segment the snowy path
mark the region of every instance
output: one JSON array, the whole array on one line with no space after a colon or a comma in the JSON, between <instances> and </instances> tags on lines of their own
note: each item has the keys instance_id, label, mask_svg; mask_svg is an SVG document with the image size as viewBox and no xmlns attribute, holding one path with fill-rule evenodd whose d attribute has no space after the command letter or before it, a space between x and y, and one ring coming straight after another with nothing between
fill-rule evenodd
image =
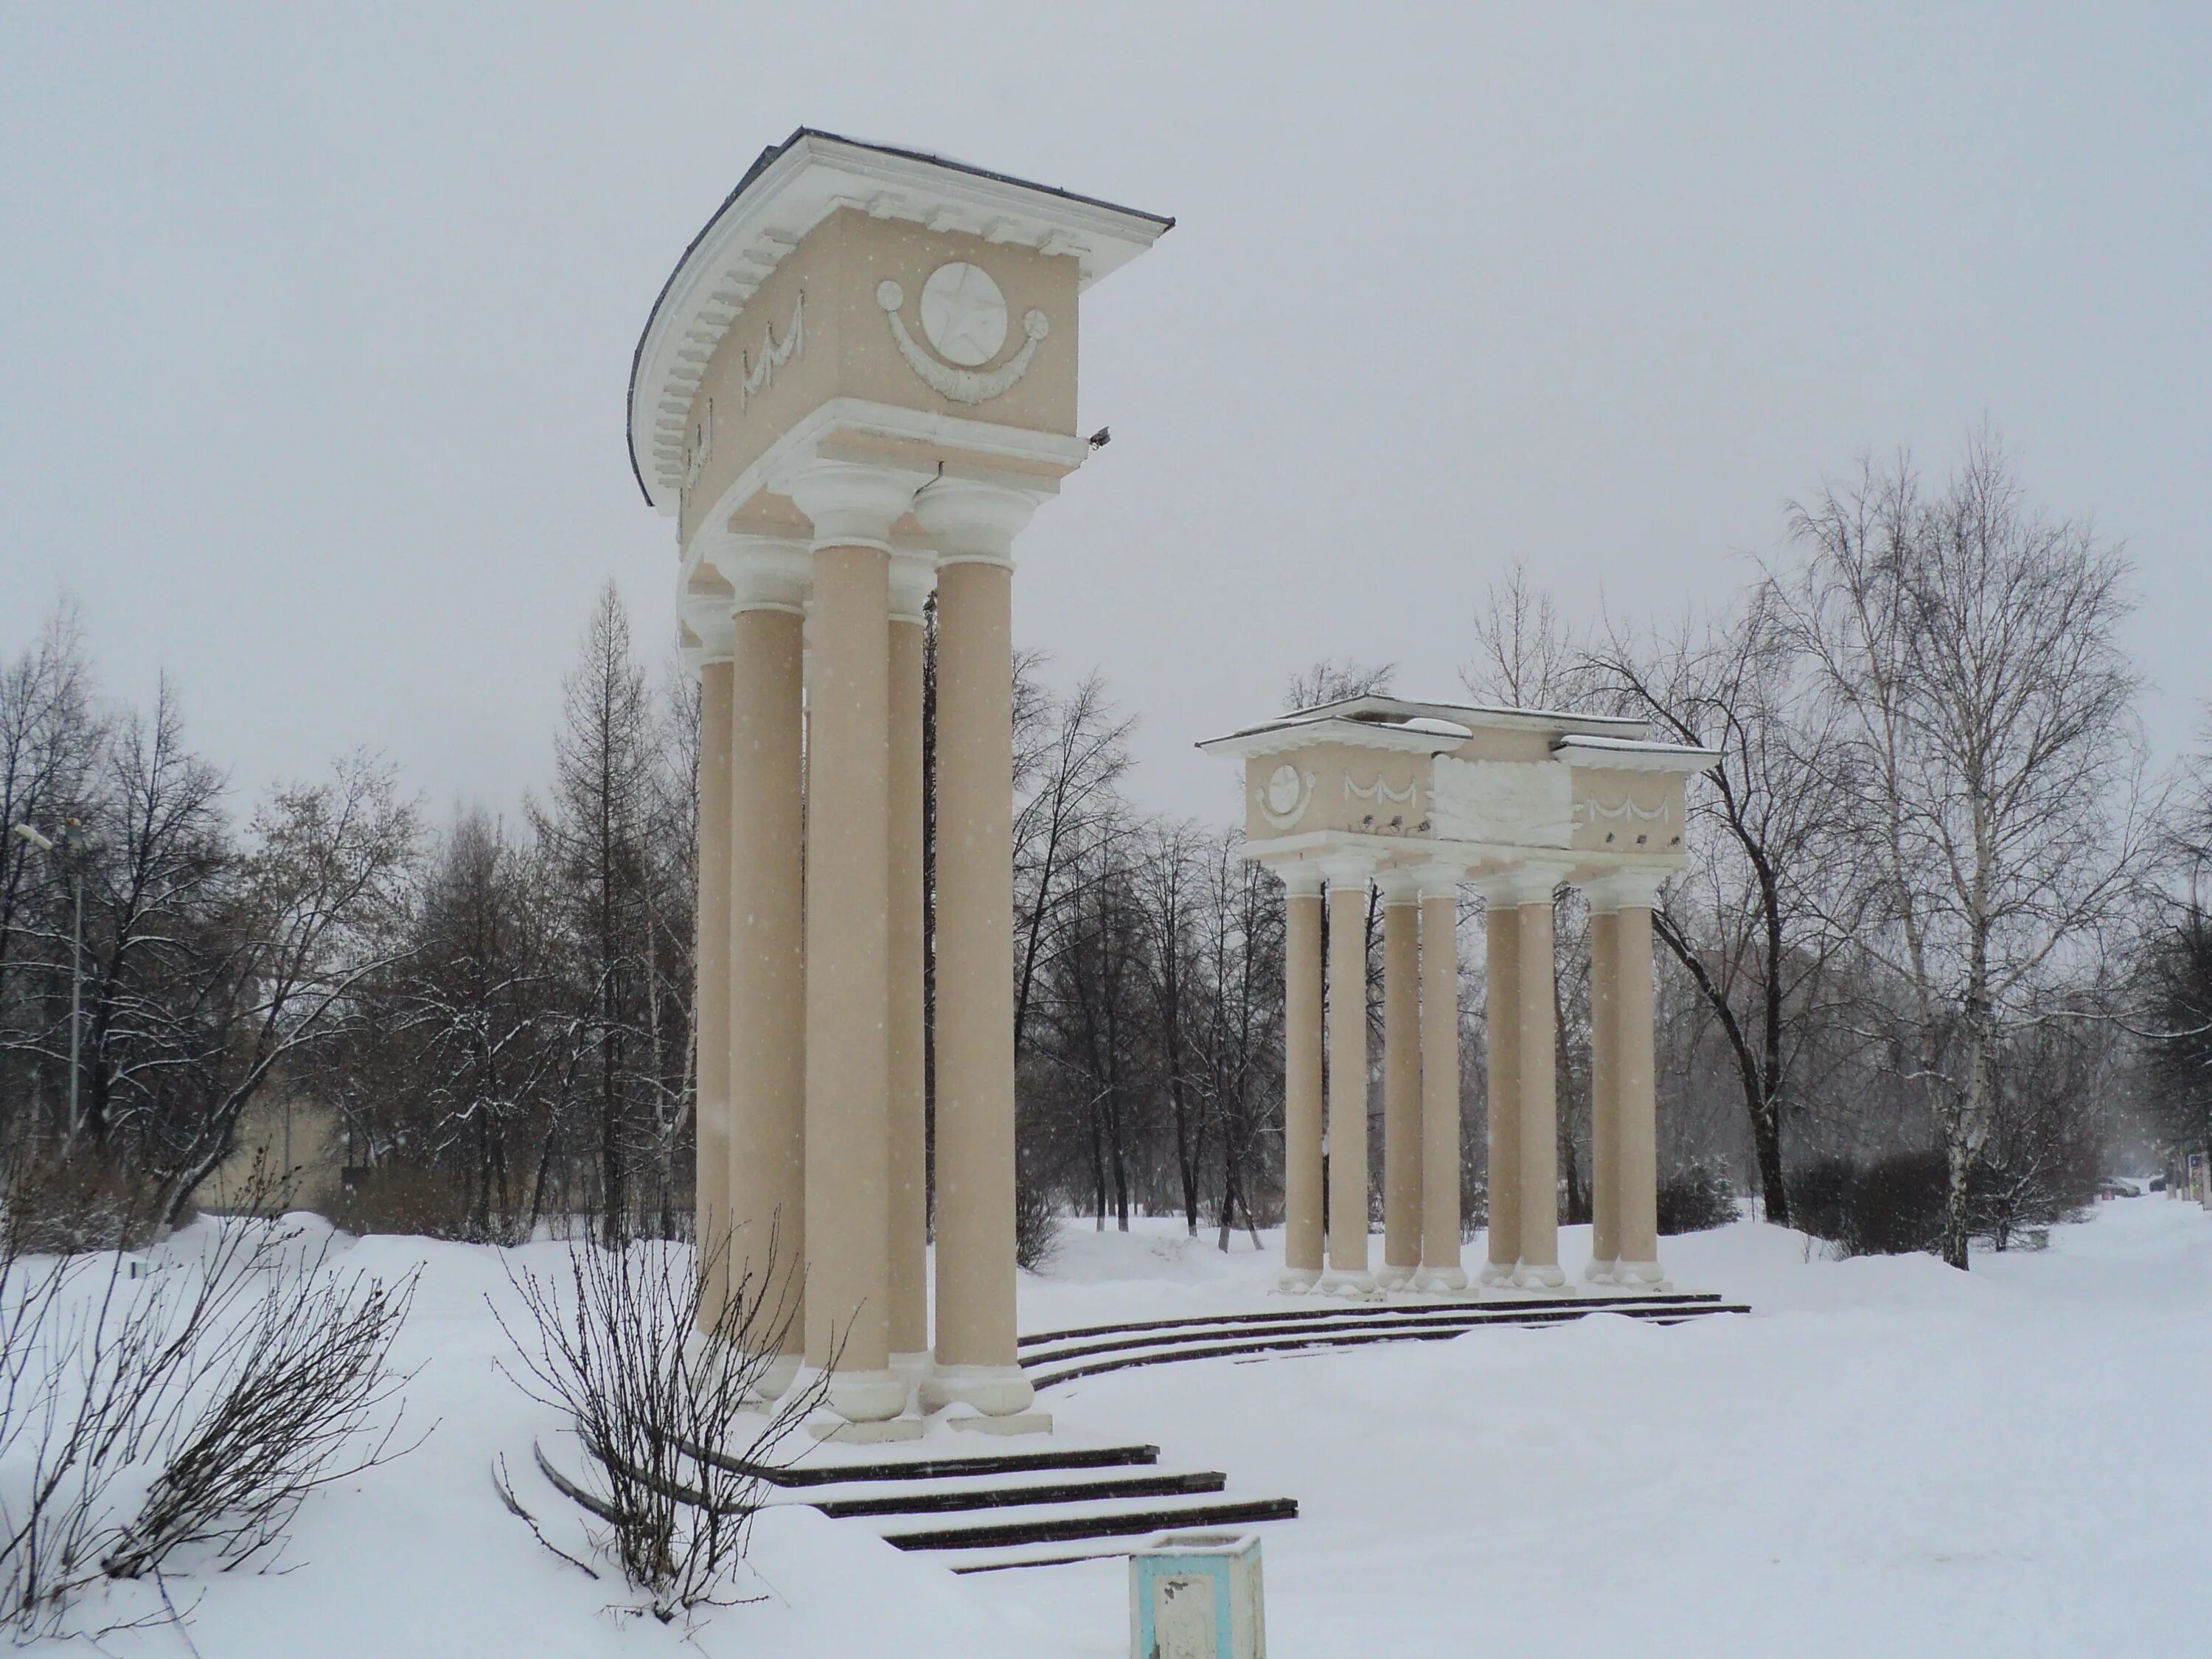
<instances>
[{"instance_id":1,"label":"snowy path","mask_svg":"<svg viewBox=\"0 0 2212 1659\"><path fill-rule=\"evenodd\" d=\"M2048 1253L1982 1257L1968 1276L1923 1258L1808 1262L1796 1236L1748 1224L1667 1242L1676 1281L1752 1302L1754 1316L1661 1329L1601 1316L1551 1331L1481 1331L1448 1343L1358 1350L1251 1365L1194 1364L1091 1379L1054 1392L1063 1419L1098 1433L1152 1435L1171 1457L1198 1458L1301 1500L1303 1519L1268 1534L1270 1652L1278 1659L1349 1654L1957 1655L2212 1653L2212 1625L2197 1593L2212 1530L2212 1453L2199 1430L2212 1359L2212 1215L2153 1197L2106 1205L2090 1224L2058 1230ZM1023 1324L1241 1299L1262 1282L1256 1261L1180 1248L1171 1234L1127 1239L1072 1235L1063 1277L1029 1285ZM1071 1654L1121 1654L1123 1574L1115 1564L1001 1577L983 1586L994 1601ZM1170 1282L1129 1283L1115 1260L1167 1272ZM1562 1259L1587 1252L1586 1237L1567 1233Z\"/></svg>"}]
</instances>

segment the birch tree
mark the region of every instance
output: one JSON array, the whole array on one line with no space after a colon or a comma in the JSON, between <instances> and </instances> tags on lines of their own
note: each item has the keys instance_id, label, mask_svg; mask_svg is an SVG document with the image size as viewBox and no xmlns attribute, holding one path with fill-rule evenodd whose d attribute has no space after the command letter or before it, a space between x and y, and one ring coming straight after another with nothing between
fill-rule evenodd
<instances>
[{"instance_id":1,"label":"birch tree","mask_svg":"<svg viewBox=\"0 0 2212 1659\"><path fill-rule=\"evenodd\" d=\"M1945 1149L1948 1179L1941 1255L1960 1269L1968 1261L1971 1181L1994 1123L1996 1060L2007 1030L2042 1018L2070 959L2094 957L2118 914L2143 842L2142 747L2133 707L2140 680L2118 640L2129 605L2124 560L2085 522L2047 517L2030 507L1999 444L1983 434L1941 489L1929 489L1906 456L1791 508L1791 530L1808 559L1778 594L1790 640L1805 653L1838 726L1828 780L1840 797L1831 845L1852 867L1854 906L1837 921L1904 988L1900 1066L1924 1098Z\"/></svg>"}]
</instances>

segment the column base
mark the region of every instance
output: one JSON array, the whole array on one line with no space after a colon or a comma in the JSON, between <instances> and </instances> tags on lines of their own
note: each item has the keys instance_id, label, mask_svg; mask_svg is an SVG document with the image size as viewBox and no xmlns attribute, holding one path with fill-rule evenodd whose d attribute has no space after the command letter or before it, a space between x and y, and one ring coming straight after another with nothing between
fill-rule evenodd
<instances>
[{"instance_id":1,"label":"column base","mask_svg":"<svg viewBox=\"0 0 2212 1659\"><path fill-rule=\"evenodd\" d=\"M1366 1299L1376 1294L1375 1276L1364 1270L1347 1270L1331 1268L1322 1275L1318 1289L1321 1294L1353 1299Z\"/></svg>"},{"instance_id":2,"label":"column base","mask_svg":"<svg viewBox=\"0 0 2212 1659\"><path fill-rule=\"evenodd\" d=\"M1514 1287L1527 1290L1545 1290L1560 1288L1565 1285L1565 1275L1556 1264L1532 1264L1524 1262L1516 1268L1510 1281Z\"/></svg>"},{"instance_id":3,"label":"column base","mask_svg":"<svg viewBox=\"0 0 2212 1659\"><path fill-rule=\"evenodd\" d=\"M1321 1278L1321 1272L1318 1268L1286 1267L1279 1273L1276 1288L1279 1291L1291 1294L1304 1294L1313 1291Z\"/></svg>"},{"instance_id":4,"label":"column base","mask_svg":"<svg viewBox=\"0 0 2212 1659\"><path fill-rule=\"evenodd\" d=\"M807 1431L816 1440L858 1444L878 1444L920 1439L924 1436L924 1424L916 1417L899 1416L873 1421L854 1421L825 1413L807 1419Z\"/></svg>"},{"instance_id":5,"label":"column base","mask_svg":"<svg viewBox=\"0 0 2212 1659\"><path fill-rule=\"evenodd\" d=\"M1600 1260L1593 1258L1587 1266L1583 1275L1584 1281L1594 1285L1608 1285L1617 1283L1618 1262L1612 1260Z\"/></svg>"},{"instance_id":6,"label":"column base","mask_svg":"<svg viewBox=\"0 0 2212 1659\"><path fill-rule=\"evenodd\" d=\"M1510 1287L1514 1284L1518 1262L1504 1262L1489 1261L1480 1270L1479 1281L1484 1286L1495 1288Z\"/></svg>"},{"instance_id":7,"label":"column base","mask_svg":"<svg viewBox=\"0 0 2212 1659\"><path fill-rule=\"evenodd\" d=\"M1614 1264L1613 1284L1627 1291L1658 1292L1672 1289L1660 1263L1655 1261L1623 1261Z\"/></svg>"},{"instance_id":8,"label":"column base","mask_svg":"<svg viewBox=\"0 0 2212 1659\"><path fill-rule=\"evenodd\" d=\"M747 1403L766 1407L788 1394L796 1382L801 1365L800 1357L795 1353L781 1353L769 1360L757 1374L744 1396ZM757 1364L757 1358L749 1356L742 1364Z\"/></svg>"},{"instance_id":9,"label":"column base","mask_svg":"<svg viewBox=\"0 0 2212 1659\"><path fill-rule=\"evenodd\" d=\"M1379 1289L1388 1291L1411 1287L1418 1272L1418 1266L1386 1263L1375 1274L1375 1283Z\"/></svg>"},{"instance_id":10,"label":"column base","mask_svg":"<svg viewBox=\"0 0 2212 1659\"><path fill-rule=\"evenodd\" d=\"M966 1404L988 1418L1007 1418L1025 1412L1034 1400L1034 1388L1018 1365L937 1364L920 1382L920 1396L923 1410L933 1413L955 1404Z\"/></svg>"},{"instance_id":11,"label":"column base","mask_svg":"<svg viewBox=\"0 0 2212 1659\"><path fill-rule=\"evenodd\" d=\"M1416 1274L1413 1287L1416 1291L1449 1294L1464 1291L1469 1282L1465 1270L1458 1267L1425 1267Z\"/></svg>"},{"instance_id":12,"label":"column base","mask_svg":"<svg viewBox=\"0 0 2212 1659\"><path fill-rule=\"evenodd\" d=\"M1054 1427L1051 1413L1040 1411L1024 1411L1005 1416L960 1415L947 1418L947 1425L952 1431L1000 1437L1010 1437L1031 1434L1049 1434Z\"/></svg>"},{"instance_id":13,"label":"column base","mask_svg":"<svg viewBox=\"0 0 2212 1659\"><path fill-rule=\"evenodd\" d=\"M836 1370L830 1376L825 1401L830 1410L852 1424L874 1423L897 1418L905 1408L909 1394L907 1383L888 1369L875 1370Z\"/></svg>"}]
</instances>

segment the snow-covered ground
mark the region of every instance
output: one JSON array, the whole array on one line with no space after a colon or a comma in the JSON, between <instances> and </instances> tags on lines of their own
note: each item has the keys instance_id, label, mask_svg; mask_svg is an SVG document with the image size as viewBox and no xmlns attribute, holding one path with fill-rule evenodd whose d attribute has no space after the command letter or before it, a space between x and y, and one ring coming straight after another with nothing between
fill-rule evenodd
<instances>
[{"instance_id":1,"label":"snow-covered ground","mask_svg":"<svg viewBox=\"0 0 2212 1659\"><path fill-rule=\"evenodd\" d=\"M1241 1489L1297 1496L1302 1518L1269 1529L1265 1549L1270 1648L1274 1656L1623 1655L2212 1654L2212 1609L2203 1593L2212 1535L2212 1446L2201 1430L2212 1369L2212 1217L2197 1206L2146 1197L2101 1205L2091 1223L2055 1230L2047 1252L1984 1256L1963 1276L1926 1257L1823 1261L1796 1235L1751 1224L1662 1242L1675 1282L1753 1303L1755 1315L1662 1328L1616 1317L1250 1364L1206 1362L1087 1378L1048 1396L1066 1421L1102 1432L1155 1437L1176 1465L1222 1468ZM1262 1282L1260 1262L1164 1236L1070 1235L1060 1273L1024 1286L1024 1328L1089 1319L1112 1310L1200 1308ZM1125 1653L1125 1576L1116 1565L984 1577L993 1602L1071 1656ZM1562 1261L1587 1257L1587 1230L1562 1232Z\"/></svg>"},{"instance_id":2,"label":"snow-covered ground","mask_svg":"<svg viewBox=\"0 0 2212 1659\"><path fill-rule=\"evenodd\" d=\"M1303 1518L1267 1529L1267 1620L1274 1659L1351 1655L2033 1655L2212 1653L2203 1564L2212 1539L2212 1449L2201 1429L2212 1366L2212 1214L2155 1197L2110 1202L2039 1254L1981 1257L1967 1276L1923 1258L1825 1261L1795 1235L1749 1224L1665 1243L1675 1281L1753 1303L1754 1316L1661 1328L1617 1318L1251 1363L1214 1361L1140 1369L1056 1389L1045 1401L1071 1431L1158 1443L1169 1466L1225 1469L1236 1491L1298 1498ZM426 1270L401 1358L416 1366L410 1416L439 1426L418 1451L308 1502L282 1573L178 1583L199 1653L253 1659L635 1655L1089 1656L1127 1652L1125 1567L1118 1562L960 1578L799 1508L763 1516L756 1544L763 1601L716 1613L693 1637L605 1611L617 1594L548 1556L499 1505L486 1472L495 1452L526 1467L531 1440L560 1426L493 1370L505 1345L484 1299L512 1300L493 1252L383 1237L351 1245L346 1266ZM1023 1282L1024 1329L1249 1304L1263 1296L1271 1260L1152 1221L1128 1237L1072 1225L1053 1272ZM174 1632L143 1631L106 1644L117 1655L184 1654ZM553 1266L558 1246L520 1253ZM1588 1248L1571 1229L1562 1258Z\"/></svg>"}]
</instances>

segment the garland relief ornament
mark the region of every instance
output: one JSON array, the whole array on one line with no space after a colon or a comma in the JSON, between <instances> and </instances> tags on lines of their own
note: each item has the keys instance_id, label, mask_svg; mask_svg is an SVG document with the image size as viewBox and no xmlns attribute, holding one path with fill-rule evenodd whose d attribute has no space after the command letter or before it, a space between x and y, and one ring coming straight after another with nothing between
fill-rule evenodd
<instances>
[{"instance_id":1,"label":"garland relief ornament","mask_svg":"<svg viewBox=\"0 0 2212 1659\"><path fill-rule=\"evenodd\" d=\"M918 307L928 351L915 340L902 314L906 293L899 283L886 278L877 289L877 302L885 313L891 335L903 359L924 383L950 400L968 404L980 404L1003 394L1021 380L1049 329L1042 311L1032 308L1023 316L1024 343L1004 364L987 373L980 369L1003 349L1009 329L1005 296L994 280L981 266L954 261L937 268L923 283Z\"/></svg>"}]
</instances>

